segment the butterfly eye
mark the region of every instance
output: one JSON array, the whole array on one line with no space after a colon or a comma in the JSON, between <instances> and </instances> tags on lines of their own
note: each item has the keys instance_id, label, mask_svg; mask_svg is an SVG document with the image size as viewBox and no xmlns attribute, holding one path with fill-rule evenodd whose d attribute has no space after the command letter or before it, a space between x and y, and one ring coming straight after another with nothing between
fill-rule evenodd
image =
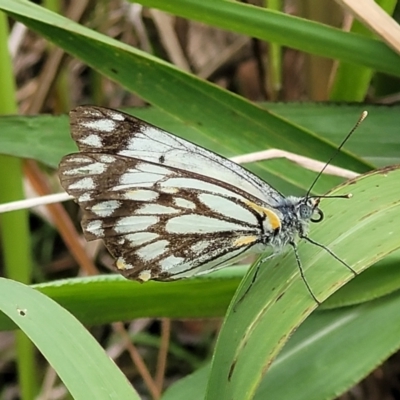
<instances>
[{"instance_id":1,"label":"butterfly eye","mask_svg":"<svg viewBox=\"0 0 400 400\"><path fill-rule=\"evenodd\" d=\"M301 219L305 219L307 220L311 218L313 212L311 207L307 204L303 204L305 203L299 205L299 214Z\"/></svg>"},{"instance_id":2,"label":"butterfly eye","mask_svg":"<svg viewBox=\"0 0 400 400\"><path fill-rule=\"evenodd\" d=\"M323 211L318 208L317 208L313 211L317 214L317 218L311 218L311 221L315 223L321 222L323 220L324 216Z\"/></svg>"}]
</instances>

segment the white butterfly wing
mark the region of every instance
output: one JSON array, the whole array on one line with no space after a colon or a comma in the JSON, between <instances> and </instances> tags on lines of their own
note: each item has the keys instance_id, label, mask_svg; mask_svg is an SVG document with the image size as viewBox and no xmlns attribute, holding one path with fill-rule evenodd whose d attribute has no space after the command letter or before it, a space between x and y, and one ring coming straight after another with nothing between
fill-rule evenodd
<instances>
[{"instance_id":1,"label":"white butterfly wing","mask_svg":"<svg viewBox=\"0 0 400 400\"><path fill-rule=\"evenodd\" d=\"M101 107L89 106L81 106L70 112L72 136L82 152L100 152L108 154L117 154L132 158L144 160L196 173L225 182L241 189L273 207L281 203L283 196L255 175L233 162L214 153L135 118L127 114Z\"/></svg>"},{"instance_id":2,"label":"white butterfly wing","mask_svg":"<svg viewBox=\"0 0 400 400\"><path fill-rule=\"evenodd\" d=\"M242 256L260 242L266 244L268 240L280 227L280 214L257 199L263 193L255 186L250 185L254 193L249 193L241 187L236 186L237 182L249 184L244 178L247 174L268 189L267 185L245 170L232 163L238 172L233 174L228 168L225 159L162 131L156 130L142 136L142 131L156 129L116 111L94 107L80 107L72 113L72 134L82 152L63 157L58 170L63 188L76 199L84 213L82 224L87 240L102 239L116 260L116 268L127 277L140 280L157 279L162 280L177 279L208 272L221 267ZM235 182L219 180L222 175L231 177ZM218 173L210 173L215 165ZM204 175L204 170L209 170L210 175ZM135 150L133 143L140 149Z\"/></svg>"}]
</instances>

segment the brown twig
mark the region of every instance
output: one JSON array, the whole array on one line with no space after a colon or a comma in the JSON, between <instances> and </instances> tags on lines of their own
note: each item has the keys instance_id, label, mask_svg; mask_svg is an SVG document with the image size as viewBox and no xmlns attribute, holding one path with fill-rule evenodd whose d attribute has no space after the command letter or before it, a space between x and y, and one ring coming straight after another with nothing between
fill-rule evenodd
<instances>
[{"instance_id":1,"label":"brown twig","mask_svg":"<svg viewBox=\"0 0 400 400\"><path fill-rule=\"evenodd\" d=\"M122 323L118 322L113 324L114 330L120 334L125 343L127 351L129 352L130 356L137 368L139 373L142 377L153 399L156 400L160 399L161 395L161 392L152 377L143 359L136 348L131 341L129 336L126 331Z\"/></svg>"},{"instance_id":2,"label":"brown twig","mask_svg":"<svg viewBox=\"0 0 400 400\"><path fill-rule=\"evenodd\" d=\"M155 382L161 394L163 387L164 379L167 361L168 352L170 340L171 326L171 320L167 318L161 319L161 343L158 355L157 366L155 377Z\"/></svg>"},{"instance_id":3,"label":"brown twig","mask_svg":"<svg viewBox=\"0 0 400 400\"><path fill-rule=\"evenodd\" d=\"M46 206L65 243L78 263L87 275L95 275L99 273L92 261L88 256L79 240L79 235L74 226L70 218L61 204L57 203L58 204L50 204ZM39 168L36 162L27 159L24 164L24 171L32 186L39 195L45 195L51 192L46 178Z\"/></svg>"}]
</instances>

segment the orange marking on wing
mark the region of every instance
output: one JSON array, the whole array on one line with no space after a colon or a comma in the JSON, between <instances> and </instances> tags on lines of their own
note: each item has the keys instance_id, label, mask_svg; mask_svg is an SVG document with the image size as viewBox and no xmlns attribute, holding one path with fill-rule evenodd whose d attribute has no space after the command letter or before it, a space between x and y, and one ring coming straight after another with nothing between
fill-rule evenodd
<instances>
[{"instance_id":1,"label":"orange marking on wing","mask_svg":"<svg viewBox=\"0 0 400 400\"><path fill-rule=\"evenodd\" d=\"M258 240L258 237L256 236L243 236L238 238L233 242L233 246L238 247L239 247L250 244Z\"/></svg>"},{"instance_id":2,"label":"orange marking on wing","mask_svg":"<svg viewBox=\"0 0 400 400\"><path fill-rule=\"evenodd\" d=\"M279 218L276 213L269 209L258 205L250 201L246 201L247 205L254 209L256 211L261 215L266 215L273 229L280 229L281 227L281 222Z\"/></svg>"}]
</instances>

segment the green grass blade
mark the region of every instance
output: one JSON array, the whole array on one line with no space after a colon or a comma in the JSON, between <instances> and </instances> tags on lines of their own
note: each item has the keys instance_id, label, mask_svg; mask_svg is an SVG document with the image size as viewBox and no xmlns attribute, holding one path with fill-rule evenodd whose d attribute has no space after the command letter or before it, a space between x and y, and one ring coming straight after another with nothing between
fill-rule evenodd
<instances>
[{"instance_id":1,"label":"green grass blade","mask_svg":"<svg viewBox=\"0 0 400 400\"><path fill-rule=\"evenodd\" d=\"M250 5L226 0L213 1L181 0L168 1L160 0L141 0L137 1L145 6L157 8L178 16L198 21L224 29L240 33L263 40L277 43L289 47L325 57L336 59L349 63L362 65L380 71L399 76L400 57L385 44L377 40L347 32L315 22Z\"/></svg>"},{"instance_id":2,"label":"green grass blade","mask_svg":"<svg viewBox=\"0 0 400 400\"><path fill-rule=\"evenodd\" d=\"M391 106L362 104L352 104L306 103L268 103L267 107L273 112L295 123L308 129L338 145L343 139L343 132L348 132L348 127L352 125L355 116L360 115L363 110L368 110L369 116L346 144L346 148L358 156L378 167L382 167L400 163L400 136L398 132L398 116L400 112L400 107L395 105Z\"/></svg>"},{"instance_id":3,"label":"green grass blade","mask_svg":"<svg viewBox=\"0 0 400 400\"><path fill-rule=\"evenodd\" d=\"M399 326L400 320L394 317L398 312L400 305L400 297L398 292L389 296L355 307L349 307L334 311L313 313L297 330L272 365L256 392L254 400L262 400L269 398L283 400L306 400L311 399L315 400L332 399L344 392L369 373L400 347ZM185 400L189 397L193 400L204 400L205 389L210 372L209 364L171 386L162 397L163 400Z\"/></svg>"},{"instance_id":4,"label":"green grass blade","mask_svg":"<svg viewBox=\"0 0 400 400\"><path fill-rule=\"evenodd\" d=\"M377 367L400 347L400 338L398 334L400 327L400 320L395 317L398 313L400 302L399 291L389 296L358 306L332 311L313 314L299 329L282 352L282 356L277 359L266 376L256 393L255 400L261 400L269 397L284 400L333 399L348 390ZM282 384L282 379L287 379L286 383Z\"/></svg>"},{"instance_id":5,"label":"green grass blade","mask_svg":"<svg viewBox=\"0 0 400 400\"><path fill-rule=\"evenodd\" d=\"M73 316L53 301L42 294L24 285L4 278L0 278L0 308L14 323L20 327L44 355L59 375L75 400L100 399L108 400L113 399L140 399L124 376L82 324L77 321Z\"/></svg>"},{"instance_id":6,"label":"green grass blade","mask_svg":"<svg viewBox=\"0 0 400 400\"><path fill-rule=\"evenodd\" d=\"M253 397L264 373L275 358L290 335L312 311L316 305L299 274L292 252L288 252L262 266L257 280L241 303L235 307L230 308L220 334L214 357L207 398L229 399L233 398L248 399ZM333 199L324 201L322 207L327 216L324 223L312 228L310 236L327 246L358 271L365 269L399 248L400 226L395 222L400 210L400 201L398 195L398 182L400 178L400 168L391 168L364 175L355 181L349 181L333 192L339 194L352 192L354 197L348 201ZM352 274L324 250L306 243L301 243L299 251L304 267L306 278L316 297L322 301L352 278ZM240 298L252 280L252 273L243 282L235 297Z\"/></svg>"},{"instance_id":7,"label":"green grass blade","mask_svg":"<svg viewBox=\"0 0 400 400\"><path fill-rule=\"evenodd\" d=\"M30 242L28 213L25 209L0 216L0 234L5 273L7 277L26 283L30 283L31 275L31 265ZM8 46L8 23L7 16L0 11L0 85L1 89L0 98L0 114L11 114L17 111L16 91L11 59ZM33 346L23 333L17 332L15 346L17 357L16 357L20 395L22 400L29 400L35 397L39 388L36 374L35 352ZM24 196L23 181L22 160L15 157L0 155L0 204L20 199Z\"/></svg>"},{"instance_id":8,"label":"green grass blade","mask_svg":"<svg viewBox=\"0 0 400 400\"><path fill-rule=\"evenodd\" d=\"M94 325L149 317L194 318L223 317L235 291L247 268L235 267L230 267L214 273L206 277L172 282L149 282L145 284L141 284L135 281L129 281L118 275L113 275L71 279L52 282L33 286L38 290L54 300L72 313L85 325ZM0 330L6 330L15 328L11 321L0 313ZM102 312L93 312L94 309ZM203 296L206 291L208 296ZM186 302L181 302L183 297Z\"/></svg>"},{"instance_id":9,"label":"green grass blade","mask_svg":"<svg viewBox=\"0 0 400 400\"><path fill-rule=\"evenodd\" d=\"M333 101L360 102L364 100L371 83L371 80L374 74L374 70L370 68L362 67L358 65L343 62L338 65L334 80L331 87L328 100ZM350 31L354 33L360 34L366 37L374 38L375 34L358 20L354 20ZM384 11L391 16L397 4L397 0L377 0L376 2Z\"/></svg>"},{"instance_id":10,"label":"green grass blade","mask_svg":"<svg viewBox=\"0 0 400 400\"><path fill-rule=\"evenodd\" d=\"M365 271L343 287L324 302L321 308L326 309L330 309L363 303L389 294L400 289L400 276L399 272L400 256L400 251L395 251Z\"/></svg>"}]
</instances>

